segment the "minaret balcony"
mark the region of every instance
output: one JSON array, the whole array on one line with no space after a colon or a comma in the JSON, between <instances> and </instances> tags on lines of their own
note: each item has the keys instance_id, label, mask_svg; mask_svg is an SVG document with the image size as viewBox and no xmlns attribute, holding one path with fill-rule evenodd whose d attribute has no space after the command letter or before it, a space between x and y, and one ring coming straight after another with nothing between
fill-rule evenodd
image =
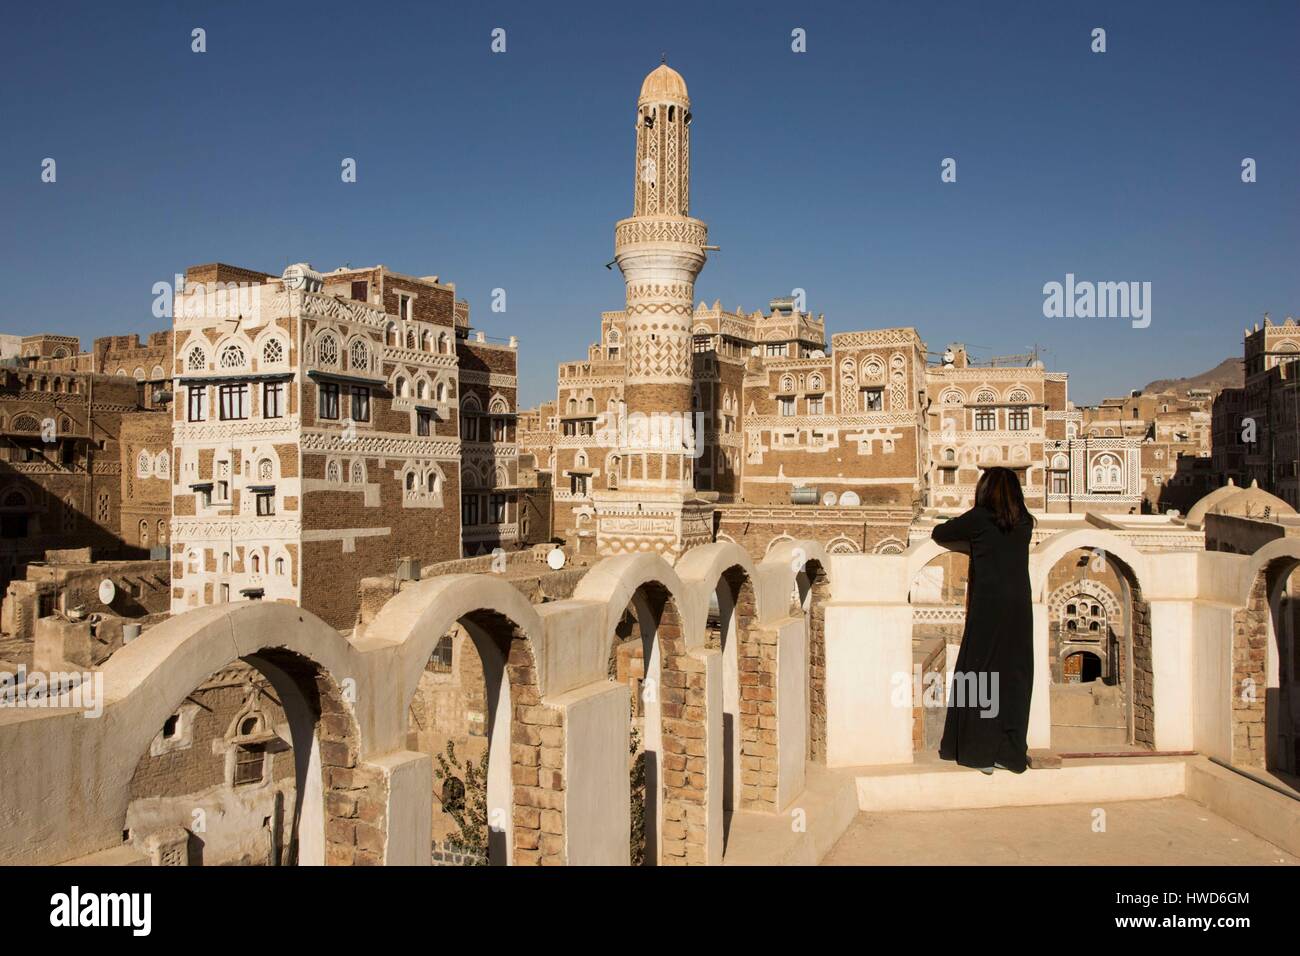
<instances>
[{"instance_id":1,"label":"minaret balcony","mask_svg":"<svg viewBox=\"0 0 1300 956\"><path fill-rule=\"evenodd\" d=\"M639 245L678 245L702 248L707 242L707 225L700 220L688 217L657 216L630 217L616 223L615 232L616 251Z\"/></svg>"}]
</instances>

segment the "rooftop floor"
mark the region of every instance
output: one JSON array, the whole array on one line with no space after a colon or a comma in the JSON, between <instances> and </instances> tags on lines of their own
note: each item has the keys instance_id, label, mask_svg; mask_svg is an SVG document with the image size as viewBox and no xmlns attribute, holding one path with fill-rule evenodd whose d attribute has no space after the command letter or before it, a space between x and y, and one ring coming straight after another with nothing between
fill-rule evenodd
<instances>
[{"instance_id":1,"label":"rooftop floor","mask_svg":"<svg viewBox=\"0 0 1300 956\"><path fill-rule=\"evenodd\" d=\"M823 865L1298 865L1299 859L1184 797L1105 803L1104 832L1094 831L1097 805L1090 803L918 812L860 813L823 861Z\"/></svg>"}]
</instances>

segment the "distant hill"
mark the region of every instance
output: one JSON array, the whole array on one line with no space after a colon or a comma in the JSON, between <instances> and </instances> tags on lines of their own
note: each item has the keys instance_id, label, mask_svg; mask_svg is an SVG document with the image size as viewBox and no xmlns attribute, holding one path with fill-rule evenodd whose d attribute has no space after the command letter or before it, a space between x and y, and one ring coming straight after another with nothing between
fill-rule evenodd
<instances>
[{"instance_id":1,"label":"distant hill","mask_svg":"<svg viewBox=\"0 0 1300 956\"><path fill-rule=\"evenodd\" d=\"M1229 357L1210 370L1188 377L1155 380L1147 384L1143 390L1148 393L1168 391L1172 390L1179 394L1185 394L1189 388L1208 388L1217 391L1229 387L1242 387L1244 383L1243 360L1239 357Z\"/></svg>"}]
</instances>

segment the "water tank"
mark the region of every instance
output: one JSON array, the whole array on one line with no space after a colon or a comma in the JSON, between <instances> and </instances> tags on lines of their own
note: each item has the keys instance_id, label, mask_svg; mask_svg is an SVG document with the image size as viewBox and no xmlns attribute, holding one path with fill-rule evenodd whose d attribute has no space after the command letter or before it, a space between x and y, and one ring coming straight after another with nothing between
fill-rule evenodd
<instances>
[{"instance_id":1,"label":"water tank","mask_svg":"<svg viewBox=\"0 0 1300 956\"><path fill-rule=\"evenodd\" d=\"M791 500L792 504L816 505L819 501L818 490L814 487L796 487L791 490Z\"/></svg>"}]
</instances>

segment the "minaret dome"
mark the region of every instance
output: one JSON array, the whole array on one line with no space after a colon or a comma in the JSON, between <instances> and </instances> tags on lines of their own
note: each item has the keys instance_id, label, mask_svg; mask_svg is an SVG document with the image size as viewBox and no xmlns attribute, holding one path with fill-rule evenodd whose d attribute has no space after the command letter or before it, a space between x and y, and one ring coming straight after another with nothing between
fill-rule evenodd
<instances>
[{"instance_id":1,"label":"minaret dome","mask_svg":"<svg viewBox=\"0 0 1300 956\"><path fill-rule=\"evenodd\" d=\"M649 103L676 103L688 108L690 103L685 81L677 71L663 63L650 72L643 82L638 102L639 106Z\"/></svg>"}]
</instances>

